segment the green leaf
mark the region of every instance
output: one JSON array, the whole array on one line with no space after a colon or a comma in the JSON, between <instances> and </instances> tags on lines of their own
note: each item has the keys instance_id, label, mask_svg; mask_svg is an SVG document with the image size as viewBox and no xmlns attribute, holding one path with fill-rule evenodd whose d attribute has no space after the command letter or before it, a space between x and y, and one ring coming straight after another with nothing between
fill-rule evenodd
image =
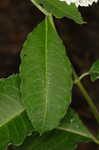
<instances>
[{"instance_id":1,"label":"green leaf","mask_svg":"<svg viewBox=\"0 0 99 150\"><path fill-rule=\"evenodd\" d=\"M75 150L77 147L77 143L81 142L82 140L76 136L72 134L64 132L65 131L58 131L56 130L48 134L44 134L43 136L35 135L33 135L26 140L25 141L23 145L24 146L22 146L18 149L22 150L20 149L36 150L61 150L59 149L64 150Z\"/></svg>"},{"instance_id":2,"label":"green leaf","mask_svg":"<svg viewBox=\"0 0 99 150\"><path fill-rule=\"evenodd\" d=\"M91 76L91 80L94 81L98 79L99 79L99 60L97 60L92 66L89 72L89 73Z\"/></svg>"},{"instance_id":3,"label":"green leaf","mask_svg":"<svg viewBox=\"0 0 99 150\"><path fill-rule=\"evenodd\" d=\"M68 58L65 53L65 49L61 40L51 24L47 18L40 24L39 24L37 28L30 34L29 35L24 45L21 55L21 61L22 61L20 69L21 85L22 101L26 108L29 117L32 122L34 128L41 133L50 130L57 127L59 123L59 122L64 116L71 102L72 77L72 72L71 65Z\"/></svg>"},{"instance_id":4,"label":"green leaf","mask_svg":"<svg viewBox=\"0 0 99 150\"><path fill-rule=\"evenodd\" d=\"M19 102L20 98L19 86L20 82L19 78L16 74L16 76L11 76L10 78L6 79L0 80L0 150L3 150L10 144L18 145L22 144L26 136L31 134L32 133L32 129L30 121L29 121L27 116L23 107Z\"/></svg>"},{"instance_id":5,"label":"green leaf","mask_svg":"<svg viewBox=\"0 0 99 150\"><path fill-rule=\"evenodd\" d=\"M81 24L85 23L83 20L81 15L78 9L74 4L68 5L64 2L62 2L58 0L30 0L34 3L35 2L40 5L48 12L55 16L56 18L60 18L67 17L75 21L76 23Z\"/></svg>"},{"instance_id":6,"label":"green leaf","mask_svg":"<svg viewBox=\"0 0 99 150\"><path fill-rule=\"evenodd\" d=\"M9 78L4 80L0 80L0 150L5 150L9 144L12 144L18 146L22 144L26 136L31 135L33 129L29 120L22 105L20 103L20 94L19 89L20 81L18 76L12 76ZM29 149L36 148L36 150L57 150L61 148L63 150L73 150L75 147L76 143L80 142L84 140L85 141L90 139L97 143L99 142L88 132L88 131L84 126L77 116L74 111L69 109L67 115L66 120L64 120L60 126L56 130L42 136L37 135L37 134L32 136L34 137L27 138L25 142L24 141L26 148L28 145ZM31 145L32 143L32 147Z\"/></svg>"},{"instance_id":7,"label":"green leaf","mask_svg":"<svg viewBox=\"0 0 99 150\"><path fill-rule=\"evenodd\" d=\"M68 112L66 116L59 127L57 128L60 130L62 130L68 132L72 134L72 133L80 136L91 140L97 143L99 143L95 137L91 134L87 128L80 119L78 115L77 116L77 112L76 114L75 111L69 108Z\"/></svg>"},{"instance_id":8,"label":"green leaf","mask_svg":"<svg viewBox=\"0 0 99 150\"><path fill-rule=\"evenodd\" d=\"M42 136L40 136L36 134L34 134L30 137L26 139L22 147L20 147L20 149L37 150L68 150L72 150L76 149L78 143L82 142L86 142L93 141L97 142L95 138L93 136L84 125L81 120L80 120L78 116L73 110L69 109L66 119L64 120L58 129L60 130L55 130L47 134L45 134Z\"/></svg>"}]
</instances>

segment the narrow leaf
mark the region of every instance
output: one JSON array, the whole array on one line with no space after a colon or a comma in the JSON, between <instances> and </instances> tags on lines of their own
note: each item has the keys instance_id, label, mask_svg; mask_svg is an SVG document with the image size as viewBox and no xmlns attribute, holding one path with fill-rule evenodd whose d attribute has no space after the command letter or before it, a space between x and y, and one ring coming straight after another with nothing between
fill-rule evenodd
<instances>
[{"instance_id":1,"label":"narrow leaf","mask_svg":"<svg viewBox=\"0 0 99 150\"><path fill-rule=\"evenodd\" d=\"M94 81L98 79L99 79L99 60L97 60L92 66L89 72L89 73L91 76L91 80Z\"/></svg>"},{"instance_id":2,"label":"narrow leaf","mask_svg":"<svg viewBox=\"0 0 99 150\"><path fill-rule=\"evenodd\" d=\"M29 121L27 116L23 107L19 102L20 98L19 86L20 82L18 76L11 76L10 78L6 79L0 80L0 150L4 150L10 144L18 145L22 144L26 136L31 134L32 133L32 129L31 124Z\"/></svg>"},{"instance_id":3,"label":"narrow leaf","mask_svg":"<svg viewBox=\"0 0 99 150\"><path fill-rule=\"evenodd\" d=\"M64 2L57 0L31 0L32 2L36 1L35 2L42 6L45 10L53 15L57 18L60 18L67 17L75 21L76 23L81 24L85 23L83 20L81 15L78 9L74 4L68 5Z\"/></svg>"},{"instance_id":4,"label":"narrow leaf","mask_svg":"<svg viewBox=\"0 0 99 150\"><path fill-rule=\"evenodd\" d=\"M29 117L32 122L34 128L41 133L52 129L57 127L59 123L59 122L64 116L71 102L72 77L72 74L71 65L67 56L65 56L65 49L63 45L61 40L51 24L48 19L46 19L40 24L39 24L37 28L30 34L29 35L24 45L21 55L21 59L22 61L20 69L21 85L22 101L26 108Z\"/></svg>"}]
</instances>

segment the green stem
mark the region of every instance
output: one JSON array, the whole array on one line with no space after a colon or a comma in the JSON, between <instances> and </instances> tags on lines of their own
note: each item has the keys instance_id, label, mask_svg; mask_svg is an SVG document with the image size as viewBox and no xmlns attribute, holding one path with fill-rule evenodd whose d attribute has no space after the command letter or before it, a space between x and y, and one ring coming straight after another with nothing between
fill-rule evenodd
<instances>
[{"instance_id":1,"label":"green stem","mask_svg":"<svg viewBox=\"0 0 99 150\"><path fill-rule=\"evenodd\" d=\"M91 98L82 84L78 79L78 82L75 83L79 88L81 92L89 106L91 110L91 111L93 114L97 122L99 123L99 113ZM75 79L76 81L78 78L75 72L73 72Z\"/></svg>"},{"instance_id":2,"label":"green stem","mask_svg":"<svg viewBox=\"0 0 99 150\"><path fill-rule=\"evenodd\" d=\"M86 76L89 75L89 72L85 72L87 73L84 73L80 76L74 81L75 84L81 80Z\"/></svg>"},{"instance_id":3,"label":"green stem","mask_svg":"<svg viewBox=\"0 0 99 150\"><path fill-rule=\"evenodd\" d=\"M48 16L51 14L48 12L38 4L35 0L31 0L34 5L45 15Z\"/></svg>"}]
</instances>

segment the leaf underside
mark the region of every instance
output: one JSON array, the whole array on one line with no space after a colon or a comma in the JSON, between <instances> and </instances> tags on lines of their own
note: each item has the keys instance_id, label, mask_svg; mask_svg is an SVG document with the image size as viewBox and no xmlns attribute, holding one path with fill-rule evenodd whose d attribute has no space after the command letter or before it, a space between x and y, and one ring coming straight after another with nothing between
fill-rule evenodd
<instances>
[{"instance_id":1,"label":"leaf underside","mask_svg":"<svg viewBox=\"0 0 99 150\"><path fill-rule=\"evenodd\" d=\"M42 23L38 25L36 29L30 34L29 35L25 43L21 54L21 58L22 62L20 68L21 85L22 101L26 108L29 117L32 122L34 128L41 133L52 129L57 127L59 123L59 122L64 116L71 102L72 77L72 74L71 65L68 58L65 53L65 49L62 43L62 42L56 32L53 28L48 19L45 19Z\"/></svg>"}]
</instances>

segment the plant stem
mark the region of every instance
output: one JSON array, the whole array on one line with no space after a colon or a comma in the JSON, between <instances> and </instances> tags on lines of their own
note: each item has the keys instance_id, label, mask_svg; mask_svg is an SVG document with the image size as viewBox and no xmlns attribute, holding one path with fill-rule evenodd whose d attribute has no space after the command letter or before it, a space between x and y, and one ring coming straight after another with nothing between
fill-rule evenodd
<instances>
[{"instance_id":1,"label":"plant stem","mask_svg":"<svg viewBox=\"0 0 99 150\"><path fill-rule=\"evenodd\" d=\"M31 0L34 5L45 15L48 16L51 14L48 12L35 1L36 0Z\"/></svg>"},{"instance_id":2,"label":"plant stem","mask_svg":"<svg viewBox=\"0 0 99 150\"><path fill-rule=\"evenodd\" d=\"M89 75L89 72L85 72L87 73L84 73L80 76L74 81L75 84L81 80L86 76Z\"/></svg>"},{"instance_id":3,"label":"plant stem","mask_svg":"<svg viewBox=\"0 0 99 150\"><path fill-rule=\"evenodd\" d=\"M93 114L97 122L99 123L99 113L91 98L82 84L78 79L78 82L75 83L79 88L81 92L89 106L91 110L91 111ZM75 82L78 78L75 72L73 72L74 78L75 76Z\"/></svg>"}]
</instances>

